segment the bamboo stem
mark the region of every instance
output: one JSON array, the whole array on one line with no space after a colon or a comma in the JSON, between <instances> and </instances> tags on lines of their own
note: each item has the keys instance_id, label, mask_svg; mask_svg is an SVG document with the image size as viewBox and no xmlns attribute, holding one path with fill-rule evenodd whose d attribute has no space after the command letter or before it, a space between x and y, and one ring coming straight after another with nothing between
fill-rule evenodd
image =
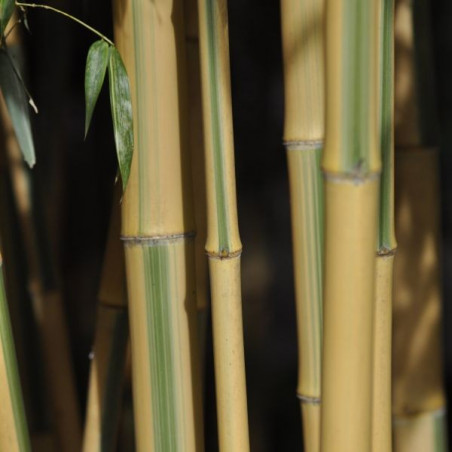
<instances>
[{"instance_id":1,"label":"bamboo stem","mask_svg":"<svg viewBox=\"0 0 452 452\"><path fill-rule=\"evenodd\" d=\"M207 260L205 252L205 245L207 233L206 186L205 169L202 103L198 25L198 11L197 0L185 0L184 8L185 16L187 64L189 127L190 149L195 209L194 208L196 228L195 246L196 254L197 303L199 311L208 307L208 277Z\"/></svg>"},{"instance_id":2,"label":"bamboo stem","mask_svg":"<svg viewBox=\"0 0 452 452\"><path fill-rule=\"evenodd\" d=\"M200 366L203 379L204 377L208 319L208 266L205 246L207 235L206 179L205 174L204 147L202 103L198 22L198 9L197 0L184 0L186 39L188 96L189 145L190 149L193 186L195 223L196 223L195 252L196 280L196 294L198 313L198 337L200 344Z\"/></svg>"},{"instance_id":3,"label":"bamboo stem","mask_svg":"<svg viewBox=\"0 0 452 452\"><path fill-rule=\"evenodd\" d=\"M323 234L323 187L321 181L320 159L323 150L324 128L324 44L323 40L324 10L324 1L302 2L295 0L283 0L281 4L282 8L282 21L285 87L285 125L284 138L288 161L291 203L293 245L298 335L298 379L297 392L302 413L304 446L306 451L318 452L320 447L321 356L323 323L322 314Z\"/></svg>"},{"instance_id":4,"label":"bamboo stem","mask_svg":"<svg viewBox=\"0 0 452 452\"><path fill-rule=\"evenodd\" d=\"M121 224L120 219L119 190L119 184L117 194L114 198L112 218L111 219L100 289L96 331L90 375L88 397L87 411L84 434L83 452L106 452L115 450L117 437L121 406L128 339L129 335L126 296L124 251L120 239Z\"/></svg>"},{"instance_id":5,"label":"bamboo stem","mask_svg":"<svg viewBox=\"0 0 452 452\"><path fill-rule=\"evenodd\" d=\"M199 0L199 26L205 143L205 156L207 188L207 213L208 217L206 250L209 257L215 367L219 445L222 452L249 451L249 442L241 299L240 265L241 245L238 228L236 198L230 82L227 4L226 0Z\"/></svg>"},{"instance_id":6,"label":"bamboo stem","mask_svg":"<svg viewBox=\"0 0 452 452\"><path fill-rule=\"evenodd\" d=\"M392 323L392 307L394 254L386 253L376 256L375 283L374 340L373 369L373 400L372 423L372 452L391 452L392 448L391 398L391 367Z\"/></svg>"},{"instance_id":7,"label":"bamboo stem","mask_svg":"<svg viewBox=\"0 0 452 452\"><path fill-rule=\"evenodd\" d=\"M321 452L362 452L371 450L372 377L373 365L373 321L375 297L375 240L377 233L381 156L378 135L378 70L380 41L378 16L380 5L378 1L362 2L358 0L328 0L326 10L326 88L326 139L322 165L325 176L325 219L324 334L321 417Z\"/></svg>"},{"instance_id":8,"label":"bamboo stem","mask_svg":"<svg viewBox=\"0 0 452 452\"><path fill-rule=\"evenodd\" d=\"M122 231L125 248L130 322L137 451L203 451L202 417L196 324L196 311L193 234L194 226L192 207L186 109L185 51L182 1L115 0L114 5L115 38L130 77L135 127L135 147L130 178L123 202Z\"/></svg>"},{"instance_id":9,"label":"bamboo stem","mask_svg":"<svg viewBox=\"0 0 452 452\"><path fill-rule=\"evenodd\" d=\"M380 142L382 161L382 172L380 192L380 210L375 275L375 288L373 364L373 400L372 423L372 451L377 452L383 451L388 452L392 451L391 396L392 297L393 289L393 275L394 255L397 247L394 228L394 141L393 118L394 101L393 97L394 61L393 17L394 9L394 0L382 0L381 5L381 26L382 32L380 38Z\"/></svg>"},{"instance_id":10,"label":"bamboo stem","mask_svg":"<svg viewBox=\"0 0 452 452\"><path fill-rule=\"evenodd\" d=\"M2 402L0 405L0 449L13 452L26 452L31 450L26 419L24 409L14 345L4 284L3 269L3 264L0 256L0 394Z\"/></svg>"}]
</instances>

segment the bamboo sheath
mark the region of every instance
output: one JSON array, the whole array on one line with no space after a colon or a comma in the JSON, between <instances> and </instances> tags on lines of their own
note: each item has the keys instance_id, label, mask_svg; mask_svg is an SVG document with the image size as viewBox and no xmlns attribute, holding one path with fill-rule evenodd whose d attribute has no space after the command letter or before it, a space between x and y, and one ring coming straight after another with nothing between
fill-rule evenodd
<instances>
[{"instance_id":1,"label":"bamboo sheath","mask_svg":"<svg viewBox=\"0 0 452 452\"><path fill-rule=\"evenodd\" d=\"M2 402L0 405L0 450L15 452L26 452L31 450L30 443L21 390L12 332L9 316L9 311L4 287L3 264L0 259L0 368L0 394Z\"/></svg>"},{"instance_id":2,"label":"bamboo sheath","mask_svg":"<svg viewBox=\"0 0 452 452\"><path fill-rule=\"evenodd\" d=\"M236 198L230 82L227 4L225 0L199 0L199 26L205 143L205 156L207 191L207 213L208 217L206 250L209 257L215 369L219 442L221 452L249 451L249 442L242 319L240 272L240 257L242 249L238 228Z\"/></svg>"},{"instance_id":3,"label":"bamboo sheath","mask_svg":"<svg viewBox=\"0 0 452 452\"><path fill-rule=\"evenodd\" d=\"M97 316L96 332L90 374L83 446L83 452L106 452L116 450L116 444L121 406L128 340L128 317L127 313L124 252L120 239L120 213L119 196L115 196L113 203L113 210L106 250L99 294L99 304Z\"/></svg>"},{"instance_id":4,"label":"bamboo sheath","mask_svg":"<svg viewBox=\"0 0 452 452\"><path fill-rule=\"evenodd\" d=\"M371 450L373 349L373 322L375 299L375 243L377 235L381 157L378 133L378 102L379 82L378 69L380 44L378 19L380 6L379 1L339 0L327 0L326 7L326 139L322 165L325 176L325 250L324 283L324 320L321 422L321 452L363 452Z\"/></svg>"},{"instance_id":5,"label":"bamboo sheath","mask_svg":"<svg viewBox=\"0 0 452 452\"><path fill-rule=\"evenodd\" d=\"M122 233L125 249L131 340L134 404L137 451L203 451L203 445L200 382L197 352L196 312L192 201L186 117L185 78L185 37L182 2L178 0L115 0L114 5L115 38L130 77L135 129L135 146L130 179L124 196L122 212Z\"/></svg>"},{"instance_id":6,"label":"bamboo sheath","mask_svg":"<svg viewBox=\"0 0 452 452\"><path fill-rule=\"evenodd\" d=\"M393 325L393 413L394 452L447 451L446 427L446 406L443 382L443 371L441 337L441 288L439 261L439 196L437 143L438 136L434 90L432 82L430 55L429 3L424 1L412 2L396 0L395 29L396 54L395 115L396 169L396 231L399 244L395 267Z\"/></svg>"},{"instance_id":7,"label":"bamboo sheath","mask_svg":"<svg viewBox=\"0 0 452 452\"><path fill-rule=\"evenodd\" d=\"M321 356L323 322L322 317L323 215L323 190L320 166L320 160L323 148L324 128L324 50L323 46L324 0L305 1L293 0L283 0L281 4L285 86L285 121L284 140L288 159L291 205L295 282L298 334L298 378L297 393L300 400L302 414L304 446L306 451L319 451L320 443Z\"/></svg>"},{"instance_id":8,"label":"bamboo sheath","mask_svg":"<svg viewBox=\"0 0 452 452\"><path fill-rule=\"evenodd\" d=\"M372 452L390 452L392 448L391 396L392 302L393 292L393 273L394 257L397 245L395 237L394 222L394 131L393 127L394 91L394 37L393 28L394 4L393 0L382 0L381 5L380 66L380 142L382 162L382 171L380 193L380 206L375 275L374 335L373 356L373 399L372 422Z\"/></svg>"}]
</instances>

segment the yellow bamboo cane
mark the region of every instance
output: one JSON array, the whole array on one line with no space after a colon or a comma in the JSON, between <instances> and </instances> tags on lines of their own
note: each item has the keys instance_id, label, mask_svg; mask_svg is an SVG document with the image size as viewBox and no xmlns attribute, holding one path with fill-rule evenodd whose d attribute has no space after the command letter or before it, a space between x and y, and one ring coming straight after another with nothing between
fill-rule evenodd
<instances>
[{"instance_id":1,"label":"yellow bamboo cane","mask_svg":"<svg viewBox=\"0 0 452 452\"><path fill-rule=\"evenodd\" d=\"M446 430L445 426L446 406L444 390L441 337L441 294L439 245L440 241L439 212L440 193L438 180L437 125L431 71L428 2L422 1L413 3L405 0L397 0L395 20L396 58L395 111L396 173L396 232L399 244L395 266L393 326L393 408L394 452L443 452L447 450Z\"/></svg>"},{"instance_id":2,"label":"yellow bamboo cane","mask_svg":"<svg viewBox=\"0 0 452 452\"><path fill-rule=\"evenodd\" d=\"M320 160L323 148L324 130L324 49L323 45L324 1L281 0L285 85L285 126L284 137L289 169L296 299L298 334L298 382L297 391L302 411L304 446L306 451L318 452L320 443L321 355L323 322L322 316L323 204L323 188L321 179Z\"/></svg>"},{"instance_id":3,"label":"yellow bamboo cane","mask_svg":"<svg viewBox=\"0 0 452 452\"><path fill-rule=\"evenodd\" d=\"M131 339L133 387L137 451L203 451L203 446L200 383L197 352L196 311L193 232L194 228L191 193L191 179L186 118L185 36L182 0L114 0L115 38L130 77L135 129L135 146L130 178L123 202L122 231L125 248Z\"/></svg>"},{"instance_id":4,"label":"yellow bamboo cane","mask_svg":"<svg viewBox=\"0 0 452 452\"><path fill-rule=\"evenodd\" d=\"M378 135L378 106L379 21L380 5L378 1L342 0L326 0L326 142L322 162L325 178L325 261L324 292L324 334L321 417L321 452L363 452L371 450L372 378L373 364L373 323L375 292L375 246L377 227L381 159Z\"/></svg>"},{"instance_id":5,"label":"yellow bamboo cane","mask_svg":"<svg viewBox=\"0 0 452 452\"><path fill-rule=\"evenodd\" d=\"M226 0L199 0L199 30L201 54L201 67L206 158L207 198L207 208L208 220L206 250L209 257L213 327L213 333L219 443L221 452L249 451L249 443L243 336L241 296L240 259L242 248L239 235L237 215L230 83L228 21Z\"/></svg>"},{"instance_id":6,"label":"yellow bamboo cane","mask_svg":"<svg viewBox=\"0 0 452 452\"><path fill-rule=\"evenodd\" d=\"M380 69L380 142L382 161L382 172L380 194L380 207L376 262L374 322L373 390L372 433L372 452L390 452L392 448L391 403L391 354L392 320L393 269L395 252L397 247L394 228L394 163L393 102L394 54L393 23L394 4L393 0L382 0L381 4Z\"/></svg>"}]
</instances>

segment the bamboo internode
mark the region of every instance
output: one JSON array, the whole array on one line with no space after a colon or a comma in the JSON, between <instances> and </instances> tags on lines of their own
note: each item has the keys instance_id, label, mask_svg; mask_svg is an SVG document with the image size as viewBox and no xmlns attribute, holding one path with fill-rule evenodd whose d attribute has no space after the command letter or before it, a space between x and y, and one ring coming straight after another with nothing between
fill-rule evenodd
<instances>
[{"instance_id":1,"label":"bamboo internode","mask_svg":"<svg viewBox=\"0 0 452 452\"><path fill-rule=\"evenodd\" d=\"M135 129L135 146L130 178L123 202L122 231L125 248L131 339L133 388L137 446L138 451L183 450L197 452L203 450L202 420L196 317L193 233L194 229L187 130L186 103L185 38L182 1L116 0L114 6L115 38L130 77Z\"/></svg>"},{"instance_id":2,"label":"bamboo internode","mask_svg":"<svg viewBox=\"0 0 452 452\"><path fill-rule=\"evenodd\" d=\"M380 3L376 1L362 2L358 0L332 0L326 2L326 140L322 163L325 176L325 240L324 295L324 333L321 420L321 452L361 452L371 450L373 349L373 331L375 296L375 248L378 220L381 160L378 129L380 121L378 103L379 81L378 69L380 49L379 25Z\"/></svg>"},{"instance_id":3,"label":"bamboo internode","mask_svg":"<svg viewBox=\"0 0 452 452\"><path fill-rule=\"evenodd\" d=\"M375 297L373 335L373 387L372 434L372 452L378 452L383 451L388 452L392 451L391 390L391 359L393 276L394 257L397 245L395 236L394 221L394 131L393 124L394 112L394 39L393 26L394 4L393 0L382 0L381 5L381 14L380 19L382 32L380 38L380 126L380 141L382 164L382 170L380 194L379 224L376 256L375 279Z\"/></svg>"},{"instance_id":4,"label":"bamboo internode","mask_svg":"<svg viewBox=\"0 0 452 452\"><path fill-rule=\"evenodd\" d=\"M298 379L297 392L301 403L304 445L307 452L318 452L320 443L321 357L323 323L322 314L323 232L323 190L320 166L320 160L323 149L324 129L324 0L302 2L295 0L282 0L281 5L285 91L285 116L284 139L287 154L290 188L297 320L298 338Z\"/></svg>"},{"instance_id":5,"label":"bamboo internode","mask_svg":"<svg viewBox=\"0 0 452 452\"><path fill-rule=\"evenodd\" d=\"M207 212L208 216L206 250L209 257L209 268L211 284L211 294L216 385L219 444L221 452L249 451L249 442L241 300L240 258L242 247L238 230L235 177L231 97L230 86L228 20L226 0L198 0L199 12L199 27L205 144L205 156L207 191Z\"/></svg>"},{"instance_id":6,"label":"bamboo internode","mask_svg":"<svg viewBox=\"0 0 452 452\"><path fill-rule=\"evenodd\" d=\"M125 273L124 251L120 238L120 225L119 184L113 202L112 212L99 293L99 304L97 312L96 331L91 364L83 444L83 452L107 452L115 450L116 446L118 427L120 417L128 339L129 338Z\"/></svg>"}]
</instances>

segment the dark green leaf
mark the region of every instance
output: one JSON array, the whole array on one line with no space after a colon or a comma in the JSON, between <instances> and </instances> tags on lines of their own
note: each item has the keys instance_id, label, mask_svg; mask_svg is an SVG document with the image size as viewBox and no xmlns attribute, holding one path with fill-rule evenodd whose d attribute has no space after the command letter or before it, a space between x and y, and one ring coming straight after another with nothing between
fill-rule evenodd
<instances>
[{"instance_id":1,"label":"dark green leaf","mask_svg":"<svg viewBox=\"0 0 452 452\"><path fill-rule=\"evenodd\" d=\"M123 189L125 190L129 177L133 151L133 127L132 110L129 81L128 76L120 55L116 48L112 47L110 51L109 64L109 74L110 98L115 140L119 167L122 179Z\"/></svg>"},{"instance_id":2,"label":"dark green leaf","mask_svg":"<svg viewBox=\"0 0 452 452\"><path fill-rule=\"evenodd\" d=\"M15 1L13 0L0 0L0 31L1 35L3 35L8 24L14 11L15 5Z\"/></svg>"},{"instance_id":3,"label":"dark green leaf","mask_svg":"<svg viewBox=\"0 0 452 452\"><path fill-rule=\"evenodd\" d=\"M10 117L24 158L31 168L35 163L35 152L29 116L29 106L26 93L22 83L18 76L18 72L13 66L12 62L4 50L0 50L0 85Z\"/></svg>"},{"instance_id":4,"label":"dark green leaf","mask_svg":"<svg viewBox=\"0 0 452 452\"><path fill-rule=\"evenodd\" d=\"M96 104L105 78L109 57L109 45L103 40L99 40L92 44L89 50L86 63L85 78L85 96L86 110L85 137L87 136L94 109Z\"/></svg>"}]
</instances>

